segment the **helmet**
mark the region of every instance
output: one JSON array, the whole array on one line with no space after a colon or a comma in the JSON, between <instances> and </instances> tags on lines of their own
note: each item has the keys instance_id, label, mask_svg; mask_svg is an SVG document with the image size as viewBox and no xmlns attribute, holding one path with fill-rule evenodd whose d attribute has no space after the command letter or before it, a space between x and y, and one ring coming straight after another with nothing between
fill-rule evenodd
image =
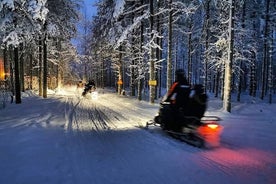
<instances>
[{"instance_id":1,"label":"helmet","mask_svg":"<svg viewBox=\"0 0 276 184\"><path fill-rule=\"evenodd\" d=\"M175 73L177 75L184 75L184 70L182 69L177 69Z\"/></svg>"},{"instance_id":2,"label":"helmet","mask_svg":"<svg viewBox=\"0 0 276 184\"><path fill-rule=\"evenodd\" d=\"M185 73L183 69L179 69L175 71L175 75L177 80L179 80L185 78Z\"/></svg>"}]
</instances>

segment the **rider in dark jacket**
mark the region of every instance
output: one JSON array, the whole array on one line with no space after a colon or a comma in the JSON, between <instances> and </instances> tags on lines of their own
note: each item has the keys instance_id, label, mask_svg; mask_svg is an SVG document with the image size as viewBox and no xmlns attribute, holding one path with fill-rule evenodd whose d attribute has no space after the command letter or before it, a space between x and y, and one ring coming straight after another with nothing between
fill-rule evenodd
<instances>
[{"instance_id":1,"label":"rider in dark jacket","mask_svg":"<svg viewBox=\"0 0 276 184\"><path fill-rule=\"evenodd\" d=\"M95 88L95 84L94 80L89 80L87 84L85 86L90 90L93 88Z\"/></svg>"},{"instance_id":2,"label":"rider in dark jacket","mask_svg":"<svg viewBox=\"0 0 276 184\"><path fill-rule=\"evenodd\" d=\"M168 92L165 101L170 102L175 108L179 110L180 108L185 111L186 108L189 101L189 95L191 90L190 85L187 80L182 69L180 69L176 71L176 80L171 87Z\"/></svg>"},{"instance_id":3,"label":"rider in dark jacket","mask_svg":"<svg viewBox=\"0 0 276 184\"><path fill-rule=\"evenodd\" d=\"M176 80L171 87L168 92L166 96L164 101L166 102L170 102L170 108L166 109L163 116L163 121L165 125L165 129L177 129L179 125L179 122L182 122L184 116L187 114L188 110L189 97L191 89L182 69L180 69L176 71Z\"/></svg>"},{"instance_id":4,"label":"rider in dark jacket","mask_svg":"<svg viewBox=\"0 0 276 184\"><path fill-rule=\"evenodd\" d=\"M84 90L82 94L82 96L84 96L88 93L90 93L96 89L94 80L89 80L88 83L85 84L85 86Z\"/></svg>"},{"instance_id":5,"label":"rider in dark jacket","mask_svg":"<svg viewBox=\"0 0 276 184\"><path fill-rule=\"evenodd\" d=\"M189 106L189 110L188 115L191 116L196 117L199 119L201 119L204 115L205 112L207 108L207 103L208 97L204 92L204 90L203 85L199 84L195 84L193 88L190 97Z\"/></svg>"}]
</instances>

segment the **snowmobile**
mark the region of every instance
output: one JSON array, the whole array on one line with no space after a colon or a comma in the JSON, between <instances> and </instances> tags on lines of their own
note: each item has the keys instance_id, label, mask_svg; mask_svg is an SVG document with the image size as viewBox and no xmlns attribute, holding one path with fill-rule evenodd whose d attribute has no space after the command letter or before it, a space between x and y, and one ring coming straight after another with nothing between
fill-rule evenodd
<instances>
[{"instance_id":1,"label":"snowmobile","mask_svg":"<svg viewBox=\"0 0 276 184\"><path fill-rule=\"evenodd\" d=\"M95 85L86 84L84 87L84 89L82 93L82 96L85 97L90 98L94 98L92 99L96 98L97 94L96 90L95 92L96 88Z\"/></svg>"},{"instance_id":2,"label":"snowmobile","mask_svg":"<svg viewBox=\"0 0 276 184\"><path fill-rule=\"evenodd\" d=\"M161 102L159 110L158 115L155 116L153 120L147 122L146 127L147 128L152 125L160 127L171 136L192 145L197 147L204 148L218 147L220 143L220 135L222 131L223 127L218 123L221 119L215 116L204 116L200 118L193 116L182 115L181 110L176 115L175 111L169 102Z\"/></svg>"}]
</instances>

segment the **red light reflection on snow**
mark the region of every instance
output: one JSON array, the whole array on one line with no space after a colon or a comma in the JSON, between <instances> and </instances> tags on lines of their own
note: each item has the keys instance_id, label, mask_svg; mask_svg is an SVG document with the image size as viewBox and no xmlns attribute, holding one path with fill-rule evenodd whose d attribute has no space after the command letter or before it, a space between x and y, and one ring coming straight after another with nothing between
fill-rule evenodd
<instances>
[{"instance_id":1,"label":"red light reflection on snow","mask_svg":"<svg viewBox=\"0 0 276 184\"><path fill-rule=\"evenodd\" d=\"M251 148L245 149L247 148L238 149L234 149L220 148L213 152L205 152L203 153L206 158L207 155L207 157L215 162L234 166L244 166L248 165L260 167L265 165L265 163L272 163L276 164L276 160L275 155L270 155L272 154L264 151Z\"/></svg>"},{"instance_id":2,"label":"red light reflection on snow","mask_svg":"<svg viewBox=\"0 0 276 184\"><path fill-rule=\"evenodd\" d=\"M230 149L226 148L217 148L217 149L205 151L195 155L199 165L207 171L216 169L217 171L221 171L228 174L233 176L239 181L244 181L247 183L256 182L256 179L260 181L260 183L264 182L265 183L275 183L276 179L275 170L274 168L276 164L276 155L272 153L263 150L259 150L255 148L234 148Z\"/></svg>"},{"instance_id":3,"label":"red light reflection on snow","mask_svg":"<svg viewBox=\"0 0 276 184\"><path fill-rule=\"evenodd\" d=\"M208 147L218 147L220 144L220 135L223 129L224 128L220 125L216 123L206 123L206 125L204 126L200 126L197 131L198 131L199 135L204 138L205 142L205 146Z\"/></svg>"}]
</instances>

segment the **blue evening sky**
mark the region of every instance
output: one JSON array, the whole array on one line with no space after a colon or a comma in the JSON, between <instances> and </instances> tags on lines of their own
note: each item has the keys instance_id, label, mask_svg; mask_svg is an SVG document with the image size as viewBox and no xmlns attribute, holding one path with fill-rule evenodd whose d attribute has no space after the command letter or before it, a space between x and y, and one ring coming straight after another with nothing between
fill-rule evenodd
<instances>
[{"instance_id":1,"label":"blue evening sky","mask_svg":"<svg viewBox=\"0 0 276 184\"><path fill-rule=\"evenodd\" d=\"M93 17L91 16L96 15L96 9L95 5L97 1L98 3L98 0L84 0L84 2L83 13L84 13L86 12L88 16L89 17Z\"/></svg>"}]
</instances>

